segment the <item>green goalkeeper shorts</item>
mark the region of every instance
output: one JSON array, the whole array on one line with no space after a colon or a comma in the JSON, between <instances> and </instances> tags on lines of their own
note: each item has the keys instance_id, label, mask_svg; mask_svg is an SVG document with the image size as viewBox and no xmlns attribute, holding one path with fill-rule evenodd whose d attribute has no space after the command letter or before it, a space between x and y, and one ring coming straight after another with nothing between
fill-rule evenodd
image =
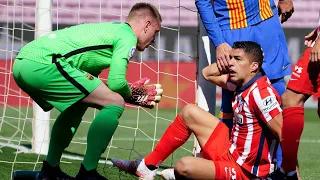
<instances>
[{"instance_id":1,"label":"green goalkeeper shorts","mask_svg":"<svg viewBox=\"0 0 320 180\"><path fill-rule=\"evenodd\" d=\"M45 111L49 111L54 107L60 111L63 111L75 103L82 100L87 96L103 82L99 78L95 77L88 73L80 70L73 67L68 63L63 61L50 64L44 64L25 59L16 59L13 66L13 73L15 81L20 88L24 91Z\"/></svg>"}]
</instances>

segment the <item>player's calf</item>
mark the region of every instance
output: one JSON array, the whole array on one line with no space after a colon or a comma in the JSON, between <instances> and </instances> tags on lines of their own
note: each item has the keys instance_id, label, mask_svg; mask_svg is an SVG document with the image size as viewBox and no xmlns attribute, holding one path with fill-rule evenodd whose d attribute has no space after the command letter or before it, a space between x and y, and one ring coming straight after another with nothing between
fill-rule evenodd
<instances>
[{"instance_id":1,"label":"player's calf","mask_svg":"<svg viewBox=\"0 0 320 180\"><path fill-rule=\"evenodd\" d=\"M281 167L284 172L291 175L296 174L297 157L299 146L299 144L303 129L304 125L304 103L306 99L308 99L309 95L301 93L298 93L292 90L287 89L280 99L282 99L283 109L282 115L283 115L282 139L281 144L283 155L283 161Z\"/></svg>"},{"instance_id":2,"label":"player's calf","mask_svg":"<svg viewBox=\"0 0 320 180\"><path fill-rule=\"evenodd\" d=\"M301 93L296 93L293 91L289 89L287 89L283 95L281 97L282 105L285 110L285 108L294 107L303 107L305 100L310 96L305 95Z\"/></svg>"}]
</instances>

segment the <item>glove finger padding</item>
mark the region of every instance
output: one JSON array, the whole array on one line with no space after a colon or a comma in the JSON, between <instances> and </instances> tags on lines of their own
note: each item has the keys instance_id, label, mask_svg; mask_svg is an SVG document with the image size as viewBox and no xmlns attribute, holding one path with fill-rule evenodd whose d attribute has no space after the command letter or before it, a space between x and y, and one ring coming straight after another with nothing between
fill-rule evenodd
<instances>
[{"instance_id":1,"label":"glove finger padding","mask_svg":"<svg viewBox=\"0 0 320 180\"><path fill-rule=\"evenodd\" d=\"M138 105L144 107L151 108L149 109L153 108L156 103L160 102L161 97L163 92L163 89L161 89L161 85L160 84L146 85L144 84L148 83L149 79L148 78L144 78L131 85L132 96L125 102L132 104Z\"/></svg>"},{"instance_id":2,"label":"glove finger padding","mask_svg":"<svg viewBox=\"0 0 320 180\"><path fill-rule=\"evenodd\" d=\"M157 103L160 102L161 98L161 96L156 96L150 95L146 98L148 98L148 101L153 101Z\"/></svg>"},{"instance_id":3,"label":"glove finger padding","mask_svg":"<svg viewBox=\"0 0 320 180\"><path fill-rule=\"evenodd\" d=\"M148 95L158 96L162 96L163 90L162 88L161 90L161 85L159 84L155 84L151 85L148 85L144 87L147 89L148 93Z\"/></svg>"},{"instance_id":4,"label":"glove finger padding","mask_svg":"<svg viewBox=\"0 0 320 180\"><path fill-rule=\"evenodd\" d=\"M143 78L137 81L132 84L131 83L131 87L136 87L147 84L148 82L149 84L150 79L146 77Z\"/></svg>"}]
</instances>

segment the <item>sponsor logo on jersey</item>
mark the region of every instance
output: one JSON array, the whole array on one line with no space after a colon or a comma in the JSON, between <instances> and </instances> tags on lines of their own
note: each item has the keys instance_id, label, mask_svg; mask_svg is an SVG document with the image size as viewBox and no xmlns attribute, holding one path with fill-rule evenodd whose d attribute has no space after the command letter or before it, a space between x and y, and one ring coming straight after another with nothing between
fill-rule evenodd
<instances>
[{"instance_id":1,"label":"sponsor logo on jersey","mask_svg":"<svg viewBox=\"0 0 320 180\"><path fill-rule=\"evenodd\" d=\"M231 167L225 167L224 170L225 168L225 172L227 179L232 180L236 180L237 178L237 177L236 173L235 168Z\"/></svg>"},{"instance_id":2,"label":"sponsor logo on jersey","mask_svg":"<svg viewBox=\"0 0 320 180\"><path fill-rule=\"evenodd\" d=\"M244 109L245 101L242 99L239 100L238 108L239 112L242 112Z\"/></svg>"},{"instance_id":3,"label":"sponsor logo on jersey","mask_svg":"<svg viewBox=\"0 0 320 180\"><path fill-rule=\"evenodd\" d=\"M267 97L263 100L263 106L264 106L262 110L263 113L269 112L275 108L277 107L278 103L275 97L269 97L271 96Z\"/></svg>"},{"instance_id":4,"label":"sponsor logo on jersey","mask_svg":"<svg viewBox=\"0 0 320 180\"><path fill-rule=\"evenodd\" d=\"M128 56L129 61L132 57L136 49L136 46L133 46L130 50Z\"/></svg>"},{"instance_id":5,"label":"sponsor logo on jersey","mask_svg":"<svg viewBox=\"0 0 320 180\"><path fill-rule=\"evenodd\" d=\"M295 68L294 68L296 72L300 74L301 73L302 73L303 68L296 65L295 64Z\"/></svg>"},{"instance_id":6,"label":"sponsor logo on jersey","mask_svg":"<svg viewBox=\"0 0 320 180\"><path fill-rule=\"evenodd\" d=\"M235 120L237 124L241 126L245 123L244 122L243 115L239 113L236 113L235 111L234 116L235 114L234 118L234 122Z\"/></svg>"},{"instance_id":7,"label":"sponsor logo on jersey","mask_svg":"<svg viewBox=\"0 0 320 180\"><path fill-rule=\"evenodd\" d=\"M292 73L290 81L291 80L298 80L296 79L300 78L301 75L300 75L302 72L303 68L296 65L295 64L294 71ZM292 78L292 76L295 76L295 78Z\"/></svg>"},{"instance_id":8,"label":"sponsor logo on jersey","mask_svg":"<svg viewBox=\"0 0 320 180\"><path fill-rule=\"evenodd\" d=\"M94 78L91 74L87 73L86 76L87 79L89 80L93 80Z\"/></svg>"},{"instance_id":9,"label":"sponsor logo on jersey","mask_svg":"<svg viewBox=\"0 0 320 180\"><path fill-rule=\"evenodd\" d=\"M288 69L286 68L290 65L289 64L287 65L282 67L282 70Z\"/></svg>"}]
</instances>

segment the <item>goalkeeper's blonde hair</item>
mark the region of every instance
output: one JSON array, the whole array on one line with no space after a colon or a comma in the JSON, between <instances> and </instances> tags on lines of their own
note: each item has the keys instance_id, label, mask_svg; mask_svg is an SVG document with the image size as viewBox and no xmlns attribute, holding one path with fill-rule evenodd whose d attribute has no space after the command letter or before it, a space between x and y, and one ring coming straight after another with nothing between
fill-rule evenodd
<instances>
[{"instance_id":1,"label":"goalkeeper's blonde hair","mask_svg":"<svg viewBox=\"0 0 320 180\"><path fill-rule=\"evenodd\" d=\"M136 18L140 19L141 18L148 16L150 16L155 19L160 23L162 22L162 18L159 12L156 7L149 3L143 2L139 2L141 3L136 3L131 9L128 16L127 21L129 21Z\"/></svg>"}]
</instances>

